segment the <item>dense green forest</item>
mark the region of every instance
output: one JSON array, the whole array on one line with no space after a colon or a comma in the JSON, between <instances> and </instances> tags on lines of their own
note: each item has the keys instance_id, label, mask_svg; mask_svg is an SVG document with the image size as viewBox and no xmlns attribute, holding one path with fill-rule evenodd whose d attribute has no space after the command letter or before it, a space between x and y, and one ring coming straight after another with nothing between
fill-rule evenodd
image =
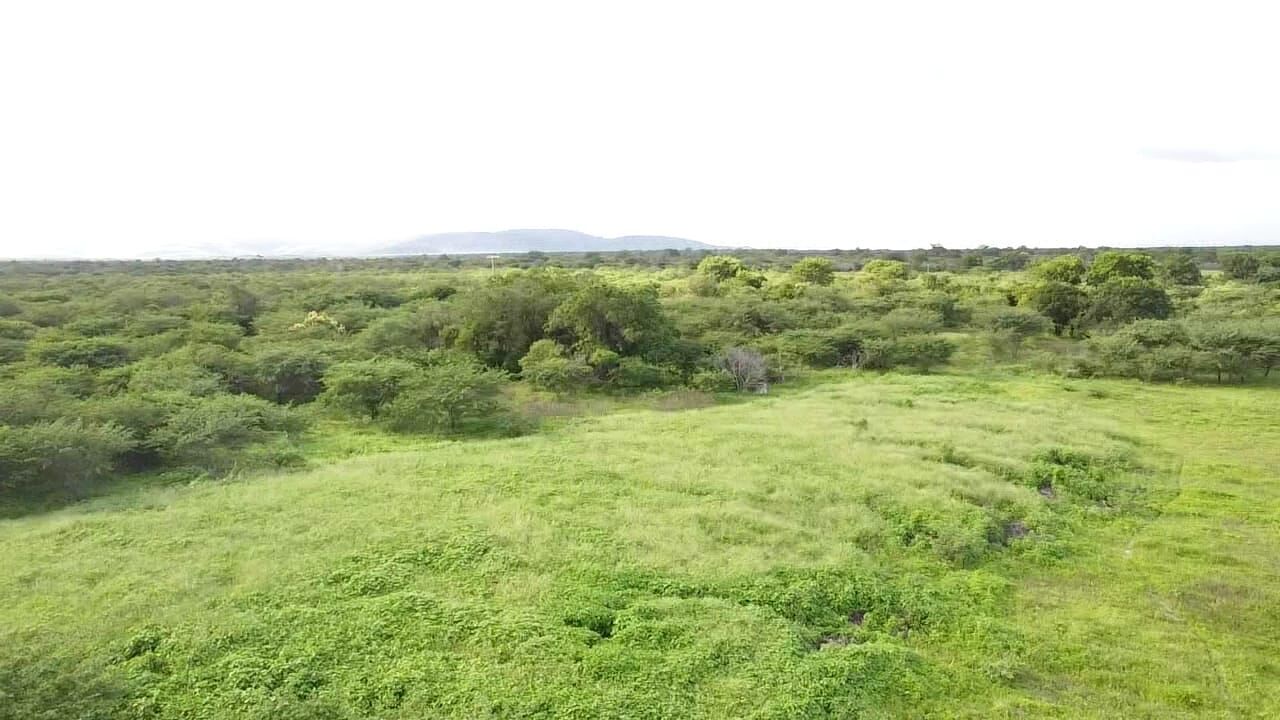
<instances>
[{"instance_id":1,"label":"dense green forest","mask_svg":"<svg viewBox=\"0 0 1280 720\"><path fill-rule=\"evenodd\" d=\"M1263 248L1123 250L934 249L911 252L684 251L362 259L0 263L0 558L0 718L735 717L1275 717L1277 617L1275 460L1280 428L1280 252Z\"/></svg>"},{"instance_id":2,"label":"dense green forest","mask_svg":"<svg viewBox=\"0 0 1280 720\"><path fill-rule=\"evenodd\" d=\"M0 483L8 501L48 491L83 492L118 472L167 470L189 474L305 463L296 441L318 420L379 424L401 433L518 434L534 430L537 418L524 411L514 381L547 393L628 393L682 387L707 393L756 390L818 368L931 370L946 365L958 351L1074 376L1124 376L1151 381L1246 382L1267 378L1280 359L1280 252L1183 250L1050 253L1021 250L948 251L938 248L910 253L665 252L552 256L536 253L500 259L428 257L367 260L241 260L202 262L8 263L0 272Z\"/></svg>"}]
</instances>

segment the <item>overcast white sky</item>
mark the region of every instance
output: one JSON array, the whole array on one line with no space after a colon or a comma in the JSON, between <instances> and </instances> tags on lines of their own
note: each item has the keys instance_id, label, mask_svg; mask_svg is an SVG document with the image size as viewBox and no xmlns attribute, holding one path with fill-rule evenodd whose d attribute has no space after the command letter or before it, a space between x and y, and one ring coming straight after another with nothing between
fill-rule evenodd
<instances>
[{"instance_id":1,"label":"overcast white sky","mask_svg":"<svg viewBox=\"0 0 1280 720\"><path fill-rule=\"evenodd\" d=\"M0 4L0 256L150 256L160 248L268 242L342 249L440 231L560 226L603 235L670 234L718 244L791 247L875 247L1280 242L1280 3L1192 2L801 2L547 2L228 2L11 0Z\"/></svg>"}]
</instances>

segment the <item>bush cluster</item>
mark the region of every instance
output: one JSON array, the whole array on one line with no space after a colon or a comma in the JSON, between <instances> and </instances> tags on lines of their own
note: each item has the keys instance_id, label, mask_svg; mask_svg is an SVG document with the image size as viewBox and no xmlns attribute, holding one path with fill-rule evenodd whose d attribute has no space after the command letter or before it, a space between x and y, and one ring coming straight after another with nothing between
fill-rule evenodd
<instances>
[{"instance_id":1,"label":"bush cluster","mask_svg":"<svg viewBox=\"0 0 1280 720\"><path fill-rule=\"evenodd\" d=\"M968 253L937 248L908 254L837 251L800 256L783 252L528 255L503 262L524 268L473 273L469 257L357 261L260 261L189 263L13 264L0 277L0 457L5 493L36 486L85 487L114 472L182 467L215 473L259 463L290 464L299 457L295 442L319 407L340 421L377 423L395 431L458 434L515 428L505 407L513 380L545 393L632 392L681 386L708 392L758 391L808 368L930 371L947 364L972 334L987 342L996 360L1017 360L1049 334L1088 338L1089 353L1074 370L1155 380L1243 380L1268 376L1277 359L1277 254L1183 251L1155 255L1130 251L1060 254L982 249Z\"/></svg>"}]
</instances>

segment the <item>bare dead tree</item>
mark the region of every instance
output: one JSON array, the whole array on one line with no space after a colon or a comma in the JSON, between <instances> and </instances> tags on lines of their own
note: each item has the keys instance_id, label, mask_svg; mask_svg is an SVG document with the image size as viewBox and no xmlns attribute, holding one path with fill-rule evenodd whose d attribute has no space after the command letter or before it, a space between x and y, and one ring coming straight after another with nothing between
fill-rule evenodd
<instances>
[{"instance_id":1,"label":"bare dead tree","mask_svg":"<svg viewBox=\"0 0 1280 720\"><path fill-rule=\"evenodd\" d=\"M725 350L718 360L719 366L733 378L736 389L740 392L759 389L766 386L767 378L767 364L760 352L746 348L732 347Z\"/></svg>"}]
</instances>

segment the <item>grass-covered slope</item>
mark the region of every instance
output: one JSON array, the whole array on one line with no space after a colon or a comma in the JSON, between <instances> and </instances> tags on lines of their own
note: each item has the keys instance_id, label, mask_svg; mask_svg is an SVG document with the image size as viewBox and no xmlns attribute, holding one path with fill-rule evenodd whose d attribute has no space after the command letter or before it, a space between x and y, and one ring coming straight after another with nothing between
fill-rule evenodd
<instances>
[{"instance_id":1,"label":"grass-covered slope","mask_svg":"<svg viewBox=\"0 0 1280 720\"><path fill-rule=\"evenodd\" d=\"M831 376L838 381L787 394L683 412L631 412L581 419L551 433L510 440L460 443L341 460L306 472L104 498L65 511L0 521L0 717L274 718L571 717L1077 717L1266 716L1277 711L1280 580L1280 395L1263 389L1162 387L1039 379Z\"/></svg>"}]
</instances>

